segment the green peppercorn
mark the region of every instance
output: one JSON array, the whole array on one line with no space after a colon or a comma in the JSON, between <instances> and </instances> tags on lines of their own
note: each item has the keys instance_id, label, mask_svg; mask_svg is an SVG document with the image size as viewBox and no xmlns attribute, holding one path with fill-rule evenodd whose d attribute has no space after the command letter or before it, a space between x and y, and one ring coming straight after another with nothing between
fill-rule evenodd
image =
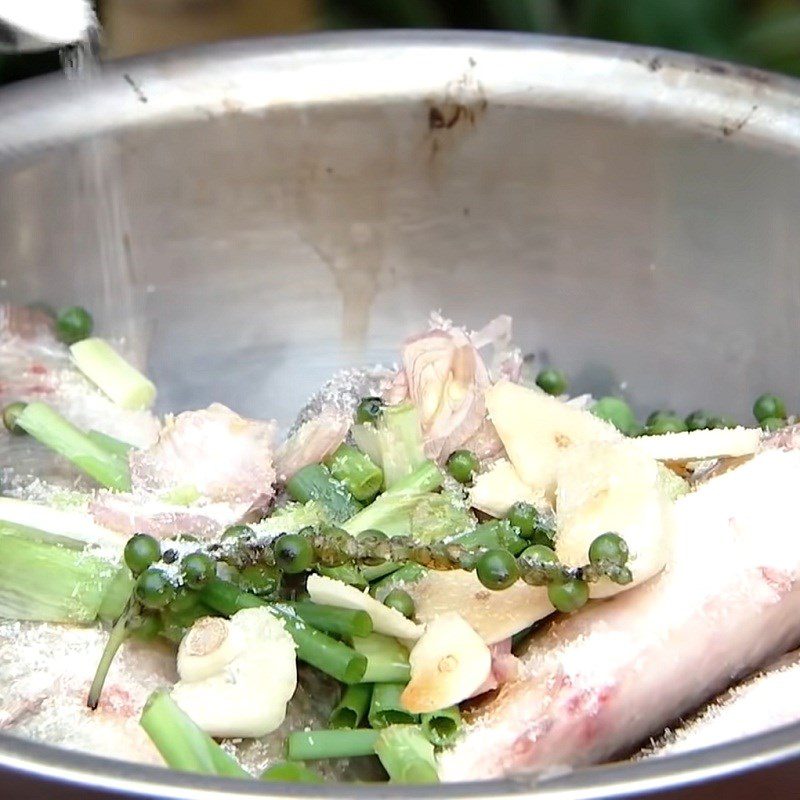
<instances>
[{"instance_id":1,"label":"green peppercorn","mask_svg":"<svg viewBox=\"0 0 800 800\"><path fill-rule=\"evenodd\" d=\"M181 564L181 569L184 582L189 588L199 590L216 576L216 563L208 554L197 552L188 555L184 558Z\"/></svg>"},{"instance_id":2,"label":"green peppercorn","mask_svg":"<svg viewBox=\"0 0 800 800\"><path fill-rule=\"evenodd\" d=\"M714 415L707 411L703 410L697 410L690 413L684 420L687 430L691 431L707 429L711 428L714 419Z\"/></svg>"},{"instance_id":3,"label":"green peppercorn","mask_svg":"<svg viewBox=\"0 0 800 800\"><path fill-rule=\"evenodd\" d=\"M276 539L273 545L273 553L277 566L287 574L297 574L309 570L314 562L314 548L307 538L298 534L285 534Z\"/></svg>"},{"instance_id":4,"label":"green peppercorn","mask_svg":"<svg viewBox=\"0 0 800 800\"><path fill-rule=\"evenodd\" d=\"M726 415L719 415L712 418L710 425L710 429L729 429L738 427L738 422L731 417Z\"/></svg>"},{"instance_id":5,"label":"green peppercorn","mask_svg":"<svg viewBox=\"0 0 800 800\"><path fill-rule=\"evenodd\" d=\"M457 481L462 484L467 484L471 482L479 467L479 462L477 458L474 454L467 450L455 450L447 460L446 467L450 475Z\"/></svg>"},{"instance_id":6,"label":"green peppercorn","mask_svg":"<svg viewBox=\"0 0 800 800\"><path fill-rule=\"evenodd\" d=\"M538 373L535 380L536 385L545 392L553 396L558 396L564 394L568 388L568 382L564 372L553 368L545 368Z\"/></svg>"},{"instance_id":7,"label":"green peppercorn","mask_svg":"<svg viewBox=\"0 0 800 800\"><path fill-rule=\"evenodd\" d=\"M227 527L220 538L223 540L241 540L250 538L254 536L254 531L250 526L241 524Z\"/></svg>"},{"instance_id":8,"label":"green peppercorn","mask_svg":"<svg viewBox=\"0 0 800 800\"><path fill-rule=\"evenodd\" d=\"M760 421L760 425L763 430L769 432L778 430L784 427L787 423L785 419L774 417L768 417Z\"/></svg>"},{"instance_id":9,"label":"green peppercorn","mask_svg":"<svg viewBox=\"0 0 800 800\"><path fill-rule=\"evenodd\" d=\"M124 549L124 561L133 574L137 576L153 564L161 559L161 550L159 542L153 537L147 534L139 533L133 535L127 542Z\"/></svg>"},{"instance_id":10,"label":"green peppercorn","mask_svg":"<svg viewBox=\"0 0 800 800\"><path fill-rule=\"evenodd\" d=\"M518 502L513 504L506 514L506 518L511 525L517 529L522 537L526 539L532 539L539 521L539 514L537 510L533 505L523 502Z\"/></svg>"},{"instance_id":11,"label":"green peppercorn","mask_svg":"<svg viewBox=\"0 0 800 800\"><path fill-rule=\"evenodd\" d=\"M277 593L281 584L281 574L278 568L261 564L252 564L244 567L236 577L236 581L243 590L262 596L271 596Z\"/></svg>"},{"instance_id":12,"label":"green peppercorn","mask_svg":"<svg viewBox=\"0 0 800 800\"><path fill-rule=\"evenodd\" d=\"M405 617L410 618L414 615L415 605L413 599L406 591L397 588L390 591L383 600L383 604L398 611Z\"/></svg>"},{"instance_id":13,"label":"green peppercorn","mask_svg":"<svg viewBox=\"0 0 800 800\"><path fill-rule=\"evenodd\" d=\"M644 435L658 435L662 434L687 431L687 427L685 421L676 415L666 412L660 412L655 416L651 415L645 428Z\"/></svg>"},{"instance_id":14,"label":"green peppercorn","mask_svg":"<svg viewBox=\"0 0 800 800\"><path fill-rule=\"evenodd\" d=\"M2 414L3 424L10 433L19 436L26 435L27 431L18 425L17 421L19 417L25 409L27 404L23 402L15 402L3 407Z\"/></svg>"},{"instance_id":15,"label":"green peppercorn","mask_svg":"<svg viewBox=\"0 0 800 800\"><path fill-rule=\"evenodd\" d=\"M479 580L486 588L494 590L502 590L512 585L519 578L519 570L515 557L506 549L491 549L482 554L479 558L476 565L476 573Z\"/></svg>"},{"instance_id":16,"label":"green peppercorn","mask_svg":"<svg viewBox=\"0 0 800 800\"><path fill-rule=\"evenodd\" d=\"M180 614L190 610L196 607L200 601L199 594L195 591L184 585L176 588L172 599L169 604L169 611L175 613Z\"/></svg>"},{"instance_id":17,"label":"green peppercorn","mask_svg":"<svg viewBox=\"0 0 800 800\"><path fill-rule=\"evenodd\" d=\"M76 306L61 310L58 315L55 324L57 338L64 343L70 345L87 338L91 335L93 328L93 320L91 314L82 307Z\"/></svg>"},{"instance_id":18,"label":"green peppercorn","mask_svg":"<svg viewBox=\"0 0 800 800\"><path fill-rule=\"evenodd\" d=\"M671 418L676 416L675 412L670 410L655 410L647 417L645 425L650 425L660 419L664 417Z\"/></svg>"},{"instance_id":19,"label":"green peppercorn","mask_svg":"<svg viewBox=\"0 0 800 800\"><path fill-rule=\"evenodd\" d=\"M137 617L130 631L134 637L142 641L152 641L161 632L162 624L161 620L158 615L148 614L144 614Z\"/></svg>"},{"instance_id":20,"label":"green peppercorn","mask_svg":"<svg viewBox=\"0 0 800 800\"><path fill-rule=\"evenodd\" d=\"M548 597L553 606L562 613L569 613L579 609L588 602L589 592L588 585L584 581L577 579L569 579L565 581L552 582L548 586Z\"/></svg>"},{"instance_id":21,"label":"green peppercorn","mask_svg":"<svg viewBox=\"0 0 800 800\"><path fill-rule=\"evenodd\" d=\"M558 562L557 555L553 549L545 545L539 544L535 544L525 549L520 555L520 559L543 564L554 563Z\"/></svg>"},{"instance_id":22,"label":"green peppercorn","mask_svg":"<svg viewBox=\"0 0 800 800\"><path fill-rule=\"evenodd\" d=\"M356 422L360 424L369 423L375 423L382 415L384 406L383 401L377 397L366 397L361 400L357 407L355 416Z\"/></svg>"},{"instance_id":23,"label":"green peppercorn","mask_svg":"<svg viewBox=\"0 0 800 800\"><path fill-rule=\"evenodd\" d=\"M629 550L627 544L624 539L617 534L612 532L607 532L595 538L590 545L588 554L590 563L596 565L604 562L612 565L623 566L627 563L629 555Z\"/></svg>"},{"instance_id":24,"label":"green peppercorn","mask_svg":"<svg viewBox=\"0 0 800 800\"><path fill-rule=\"evenodd\" d=\"M768 418L786 418L786 410L784 402L780 397L772 394L763 394L756 399L753 408L753 413L756 419L759 423Z\"/></svg>"},{"instance_id":25,"label":"green peppercorn","mask_svg":"<svg viewBox=\"0 0 800 800\"><path fill-rule=\"evenodd\" d=\"M140 603L147 608L154 609L163 609L172 601L175 591L173 585L163 571L149 566L139 575L135 587L135 594Z\"/></svg>"},{"instance_id":26,"label":"green peppercorn","mask_svg":"<svg viewBox=\"0 0 800 800\"><path fill-rule=\"evenodd\" d=\"M625 435L633 435L638 431L639 427L634 413L626 401L620 398L607 396L598 400L590 409L594 415L612 424Z\"/></svg>"}]
</instances>

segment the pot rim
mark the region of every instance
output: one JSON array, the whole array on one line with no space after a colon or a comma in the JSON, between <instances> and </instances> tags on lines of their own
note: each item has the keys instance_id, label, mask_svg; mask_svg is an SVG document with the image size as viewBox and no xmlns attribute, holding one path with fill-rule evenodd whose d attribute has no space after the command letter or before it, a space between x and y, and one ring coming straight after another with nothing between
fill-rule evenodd
<instances>
[{"instance_id":1,"label":"pot rim","mask_svg":"<svg viewBox=\"0 0 800 800\"><path fill-rule=\"evenodd\" d=\"M633 124L658 123L719 141L767 148L790 154L800 153L800 81L732 64L652 48L515 33L431 31L331 33L226 42L112 62L89 81L68 80L63 76L38 77L0 90L0 166L96 135L237 114L265 115L278 108L314 104L464 101L479 100L498 105L555 109L625 119ZM772 765L800 756L799 724L713 748L672 756L585 768L556 775L474 783L444 784L434 791L443 798L498 798L534 792L542 800L622 797L678 787ZM307 798L421 798L431 796L431 787L270 784L197 776L74 752L0 733L0 767L38 779L102 789L138 797L212 798L222 791L236 798L298 797Z\"/></svg>"}]
</instances>

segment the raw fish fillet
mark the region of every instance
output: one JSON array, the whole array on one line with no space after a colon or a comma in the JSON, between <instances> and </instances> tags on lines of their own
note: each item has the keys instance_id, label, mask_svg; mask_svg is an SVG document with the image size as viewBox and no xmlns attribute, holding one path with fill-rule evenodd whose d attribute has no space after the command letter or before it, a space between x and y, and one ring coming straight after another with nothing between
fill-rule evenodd
<instances>
[{"instance_id":1,"label":"raw fish fillet","mask_svg":"<svg viewBox=\"0 0 800 800\"><path fill-rule=\"evenodd\" d=\"M440 776L447 781L482 779L558 766L578 766L599 762L627 751L746 674L800 642L800 528L795 501L800 478L800 450L762 452L747 463L712 480L675 502L676 528L673 556L665 573L644 585L591 605L571 616L560 618L532 639L522 659L522 679L504 686L496 696L481 705L458 744L440 757Z\"/></svg>"},{"instance_id":2,"label":"raw fish fillet","mask_svg":"<svg viewBox=\"0 0 800 800\"><path fill-rule=\"evenodd\" d=\"M765 732L800 721L800 651L795 650L767 668L721 695L675 729L669 730L639 754L637 758L664 756L709 747Z\"/></svg>"}]
</instances>

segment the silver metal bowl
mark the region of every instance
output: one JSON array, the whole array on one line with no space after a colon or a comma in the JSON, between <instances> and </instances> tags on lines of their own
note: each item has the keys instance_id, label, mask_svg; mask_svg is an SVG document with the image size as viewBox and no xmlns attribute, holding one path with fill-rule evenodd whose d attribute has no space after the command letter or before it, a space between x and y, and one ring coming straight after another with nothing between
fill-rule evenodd
<instances>
[{"instance_id":1,"label":"silver metal bowl","mask_svg":"<svg viewBox=\"0 0 800 800\"><path fill-rule=\"evenodd\" d=\"M800 90L796 82L736 66L658 51L510 34L369 34L234 43L120 63L82 81L51 78L23 83L0 93L0 293L3 299L85 304L95 310L101 330L130 337L160 388L162 407L174 409L222 401L245 413L288 420L313 389L337 367L391 360L402 337L420 325L433 307L473 327L501 311L514 315L518 340L527 350L568 370L576 390L608 391L622 385L639 410L668 406L687 412L701 405L745 418L753 396L767 388L797 400L800 362L797 338L800 285ZM760 791L788 797L800 773L800 726L715 749L646 763L610 765L543 779L442 787L436 795L490 797L533 792L545 799L619 797L663 791L697 798ZM255 796L426 797L432 790L388 787L290 787L215 781L70 753L2 735L0 764L20 797L67 797L140 795L178 797Z\"/></svg>"}]
</instances>

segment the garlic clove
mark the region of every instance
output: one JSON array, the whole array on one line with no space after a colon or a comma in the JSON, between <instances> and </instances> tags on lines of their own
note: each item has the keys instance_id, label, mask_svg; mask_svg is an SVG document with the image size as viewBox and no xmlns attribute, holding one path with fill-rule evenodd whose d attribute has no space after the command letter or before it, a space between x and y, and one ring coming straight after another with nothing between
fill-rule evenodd
<instances>
[{"instance_id":1,"label":"garlic clove","mask_svg":"<svg viewBox=\"0 0 800 800\"><path fill-rule=\"evenodd\" d=\"M401 696L403 707L411 713L428 713L456 704L473 695L489 676L491 671L491 654L489 648L480 637L460 615L453 613L438 617L428 624L424 634L417 642L410 653L411 679Z\"/></svg>"}]
</instances>

